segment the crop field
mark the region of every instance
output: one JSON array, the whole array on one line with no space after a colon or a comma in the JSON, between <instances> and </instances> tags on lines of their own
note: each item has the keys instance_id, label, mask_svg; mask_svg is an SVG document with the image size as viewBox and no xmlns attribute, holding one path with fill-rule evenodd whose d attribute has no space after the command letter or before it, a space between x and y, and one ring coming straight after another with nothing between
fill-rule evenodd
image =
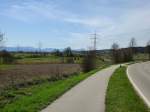
<instances>
[{"instance_id":1,"label":"crop field","mask_svg":"<svg viewBox=\"0 0 150 112\"><path fill-rule=\"evenodd\" d=\"M0 72L0 89L5 88L11 85L23 84L31 82L40 80L56 78L63 77L63 76L65 77L69 75L74 74L81 71L81 69L80 65L76 64L25 64L23 65L15 65L7 66L5 65L1 67L3 68Z\"/></svg>"}]
</instances>

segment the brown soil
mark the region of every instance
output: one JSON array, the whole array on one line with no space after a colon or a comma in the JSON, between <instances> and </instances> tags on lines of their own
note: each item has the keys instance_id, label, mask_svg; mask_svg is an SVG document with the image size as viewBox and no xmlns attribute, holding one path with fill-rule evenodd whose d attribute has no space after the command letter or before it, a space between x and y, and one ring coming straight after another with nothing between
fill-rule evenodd
<instances>
[{"instance_id":1,"label":"brown soil","mask_svg":"<svg viewBox=\"0 0 150 112\"><path fill-rule=\"evenodd\" d=\"M14 85L23 83L27 82L31 82L35 80L48 79L49 77L49 79L53 77L64 76L64 75L67 76L81 71L80 65L76 64L37 64L38 65L34 64L30 65L13 65L15 66L11 69L5 70L0 71L0 88L4 88L9 86L10 85Z\"/></svg>"}]
</instances>

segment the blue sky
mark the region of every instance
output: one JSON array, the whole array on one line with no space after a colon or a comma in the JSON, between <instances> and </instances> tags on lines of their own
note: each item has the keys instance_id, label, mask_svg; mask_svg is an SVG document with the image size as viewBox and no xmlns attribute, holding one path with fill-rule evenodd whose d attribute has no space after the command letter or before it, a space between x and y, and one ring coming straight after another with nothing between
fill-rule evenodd
<instances>
[{"instance_id":1,"label":"blue sky","mask_svg":"<svg viewBox=\"0 0 150 112\"><path fill-rule=\"evenodd\" d=\"M6 41L5 46L29 46L38 47L39 40L42 44L42 48L64 48L70 45L73 49L88 48L92 46L91 34L95 31L99 34L97 48L100 49L110 48L113 42L117 42L122 47L128 46L129 41L131 37L136 38L138 46L142 46L147 44L146 43L150 38L150 0L0 0L1 4L0 5L0 30L5 33Z\"/></svg>"}]
</instances>

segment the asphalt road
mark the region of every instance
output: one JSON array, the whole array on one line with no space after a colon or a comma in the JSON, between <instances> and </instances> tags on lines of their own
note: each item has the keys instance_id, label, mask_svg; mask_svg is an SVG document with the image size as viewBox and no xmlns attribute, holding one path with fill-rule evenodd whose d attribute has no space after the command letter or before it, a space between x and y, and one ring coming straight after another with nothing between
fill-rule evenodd
<instances>
[{"instance_id":1,"label":"asphalt road","mask_svg":"<svg viewBox=\"0 0 150 112\"><path fill-rule=\"evenodd\" d=\"M108 83L110 77L114 71L118 66L113 66L106 69L100 71L83 81L76 86L74 87L63 95L42 111L43 112L105 112L105 95Z\"/></svg>"},{"instance_id":2,"label":"asphalt road","mask_svg":"<svg viewBox=\"0 0 150 112\"><path fill-rule=\"evenodd\" d=\"M150 106L150 60L149 62L139 63L131 65L128 67L128 74L129 78L131 81L133 85L138 92L148 105Z\"/></svg>"}]
</instances>

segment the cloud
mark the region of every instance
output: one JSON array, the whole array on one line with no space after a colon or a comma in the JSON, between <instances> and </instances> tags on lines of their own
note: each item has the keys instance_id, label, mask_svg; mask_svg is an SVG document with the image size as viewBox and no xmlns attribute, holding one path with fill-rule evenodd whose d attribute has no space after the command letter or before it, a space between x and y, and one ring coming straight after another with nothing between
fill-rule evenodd
<instances>
[{"instance_id":1,"label":"cloud","mask_svg":"<svg viewBox=\"0 0 150 112\"><path fill-rule=\"evenodd\" d=\"M91 47L92 43L91 45L90 35L86 33L72 32L68 33L70 34L70 38L68 40L68 45L69 45L73 48L77 48L78 49L82 48L86 49L90 47Z\"/></svg>"},{"instance_id":2,"label":"cloud","mask_svg":"<svg viewBox=\"0 0 150 112\"><path fill-rule=\"evenodd\" d=\"M127 0L120 1L116 0L111 1L107 0L101 0L99 3L99 0L95 0L93 1L89 0L85 0L82 5L85 5L84 8L88 10L84 11L86 12L82 11L82 7L77 1L76 3L81 11L82 12L77 12L77 9L73 9L60 6L57 2L47 1L46 0L42 1L38 1L34 0L35 1L28 1L15 4L12 4L6 8L1 11L0 14L9 17L14 18L18 20L30 23L39 23L39 21L45 21L46 19L46 23L52 23L54 19L56 23L61 21L62 25L66 31L66 34L68 29L68 35L70 35L70 37L65 37L67 41L66 43L71 46L76 47L82 47L82 45L85 49L86 47L91 46L91 42L88 34L95 30L97 31L97 33L101 35L99 38L100 41L98 45L99 48L109 48L113 42L117 41L119 43L125 46L129 45L128 44L128 40L132 37L134 36L136 38L140 40L139 44L144 46L144 42L148 41L150 34L150 18L150 2L145 2L138 0L133 0L132 2ZM75 31L70 32L70 28L74 26L72 25L76 25L78 26L78 31L74 30ZM64 27L63 25L69 23L71 24L67 25ZM135 7L134 4L135 4L140 7ZM78 32L80 29L82 31ZM67 2L67 0L64 1Z\"/></svg>"},{"instance_id":3,"label":"cloud","mask_svg":"<svg viewBox=\"0 0 150 112\"><path fill-rule=\"evenodd\" d=\"M93 18L93 20L95 24L90 25L92 23L90 19L84 20L77 19L73 20L70 20L70 23L71 22L88 25L89 26L93 26L98 28L97 33L101 35L99 37L98 48L102 49L105 48L109 48L113 42L116 42L120 44L122 48L128 46L128 44L131 38L134 37L136 38L139 46L147 45L146 44L146 43L150 38L150 8L146 7L141 7L143 8L137 8L130 10L126 10L125 14L124 12L117 20L119 21L115 21L107 19L101 22L99 21L102 19L96 19L95 22ZM82 46L82 43L85 43L85 45L85 46L92 45L88 42L89 38L85 38L86 33L81 34L75 33L73 37L72 35L72 45L74 41L76 43L78 44L73 46ZM103 27L103 29L98 29L102 26L106 26L108 27ZM86 44L85 42L86 42L88 43Z\"/></svg>"},{"instance_id":4,"label":"cloud","mask_svg":"<svg viewBox=\"0 0 150 112\"><path fill-rule=\"evenodd\" d=\"M47 20L55 20L60 21L67 22L75 24L85 25L85 26L97 28L100 27L104 27L108 26L112 24L110 19L106 17L89 17L85 17L79 14L69 12L65 10L61 10L61 8L54 3L50 2L39 2L33 1L31 2L22 2L22 3L9 6L7 9L3 10L1 14L6 16L20 20L26 22L36 22L41 21L46 19Z\"/></svg>"},{"instance_id":5,"label":"cloud","mask_svg":"<svg viewBox=\"0 0 150 112\"><path fill-rule=\"evenodd\" d=\"M57 19L61 17L66 16L66 12L64 11L58 10L56 5L54 3L50 2L46 3L48 2L38 2L34 1L30 2L29 1L27 2L23 2L19 4L13 4L7 8L2 11L1 14L2 15L3 15L17 19L23 21L27 22L31 22L40 21L44 19L44 20L47 19Z\"/></svg>"},{"instance_id":6,"label":"cloud","mask_svg":"<svg viewBox=\"0 0 150 112\"><path fill-rule=\"evenodd\" d=\"M85 18L79 17L77 18L66 18L65 21L70 22L75 24L79 24L87 26L87 27L98 28L108 27L112 25L113 24L111 20L109 18L103 17L87 17Z\"/></svg>"}]
</instances>

